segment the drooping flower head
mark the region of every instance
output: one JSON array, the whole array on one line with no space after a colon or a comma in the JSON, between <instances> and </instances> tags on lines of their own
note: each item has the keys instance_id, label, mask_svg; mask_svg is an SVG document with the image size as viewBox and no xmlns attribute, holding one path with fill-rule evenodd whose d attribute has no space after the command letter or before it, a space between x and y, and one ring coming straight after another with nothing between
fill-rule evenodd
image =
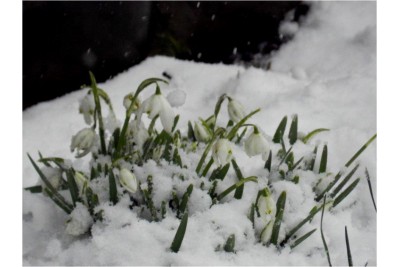
<instances>
[{"instance_id":1,"label":"drooping flower head","mask_svg":"<svg viewBox=\"0 0 400 267\"><path fill-rule=\"evenodd\" d=\"M267 160L268 154L270 150L270 147L267 140L265 139L259 131L257 127L254 126L254 130L252 134L245 140L244 145L245 150L246 154L250 157L258 155L262 155L263 160Z\"/></svg>"},{"instance_id":2,"label":"drooping flower head","mask_svg":"<svg viewBox=\"0 0 400 267\"><path fill-rule=\"evenodd\" d=\"M231 143L228 139L223 139L216 140L218 141L214 144L212 151L212 156L215 162L219 165L225 165L231 161L233 157L233 153Z\"/></svg>"},{"instance_id":3,"label":"drooping flower head","mask_svg":"<svg viewBox=\"0 0 400 267\"><path fill-rule=\"evenodd\" d=\"M134 95L133 93L129 93L124 97L123 102L124 107L128 110L132 103L133 97L134 99ZM141 103L139 96L138 95L135 99L132 111L135 111L140 107Z\"/></svg>"},{"instance_id":4,"label":"drooping flower head","mask_svg":"<svg viewBox=\"0 0 400 267\"><path fill-rule=\"evenodd\" d=\"M82 114L83 114L86 124L91 125L92 121L92 117L94 113L95 107L95 103L92 95L88 94L86 94L84 98L81 99L79 107L79 113Z\"/></svg>"},{"instance_id":5,"label":"drooping flower head","mask_svg":"<svg viewBox=\"0 0 400 267\"><path fill-rule=\"evenodd\" d=\"M71 152L72 152L76 149L77 149L77 153L76 158L82 157L89 153L94 143L96 135L95 131L91 128L85 128L80 131L75 135L72 138L70 148Z\"/></svg>"},{"instance_id":6,"label":"drooping flower head","mask_svg":"<svg viewBox=\"0 0 400 267\"><path fill-rule=\"evenodd\" d=\"M143 102L142 106L138 109L138 119L140 120L141 116L143 112L149 114L149 118L152 119L158 115L160 116L161 123L163 127L166 132L171 133L174 121L175 116L171 106L167 100L162 94L158 86L157 87L156 93L149 98Z\"/></svg>"},{"instance_id":7,"label":"drooping flower head","mask_svg":"<svg viewBox=\"0 0 400 267\"><path fill-rule=\"evenodd\" d=\"M231 98L228 98L229 102L227 106L228 108L229 119L236 123L243 119L246 115L246 113L244 107L237 101Z\"/></svg>"},{"instance_id":8,"label":"drooping flower head","mask_svg":"<svg viewBox=\"0 0 400 267\"><path fill-rule=\"evenodd\" d=\"M196 140L200 142L207 142L211 140L212 136L211 132L207 129L204 125L197 122L195 122L194 129L193 129Z\"/></svg>"}]
</instances>

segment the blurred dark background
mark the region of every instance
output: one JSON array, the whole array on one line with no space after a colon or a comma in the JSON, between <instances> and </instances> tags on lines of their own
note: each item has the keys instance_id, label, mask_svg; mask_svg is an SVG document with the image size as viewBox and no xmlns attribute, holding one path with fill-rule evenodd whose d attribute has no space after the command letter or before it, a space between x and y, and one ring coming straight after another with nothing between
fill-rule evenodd
<instances>
[{"instance_id":1,"label":"blurred dark background","mask_svg":"<svg viewBox=\"0 0 400 267\"><path fill-rule=\"evenodd\" d=\"M102 82L153 55L164 55L185 59L210 63L221 62L228 64L235 62L252 62L255 54L267 55L278 48L287 39L279 35L279 24L290 10L293 15L291 20L297 21L308 12L309 6L299 1L248 2L244 1L224 2L171 1L99 2L53 2L23 1L23 109L39 102L49 100L73 90L79 89L82 84L88 83L88 70L94 71L98 82Z\"/></svg>"}]
</instances>

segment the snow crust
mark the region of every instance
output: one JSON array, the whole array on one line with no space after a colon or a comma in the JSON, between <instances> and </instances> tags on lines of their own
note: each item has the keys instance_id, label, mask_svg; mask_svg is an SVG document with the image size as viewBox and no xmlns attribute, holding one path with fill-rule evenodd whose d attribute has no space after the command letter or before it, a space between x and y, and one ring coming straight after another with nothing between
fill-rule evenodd
<instances>
[{"instance_id":1,"label":"snow crust","mask_svg":"<svg viewBox=\"0 0 400 267\"><path fill-rule=\"evenodd\" d=\"M292 41L284 45L272 58L271 71L218 64L203 64L163 57L153 57L100 85L110 96L117 116L121 121L124 115L123 97L135 89L142 80L151 77L161 77L162 72L167 71L175 82L161 88L174 108L175 113L181 116L177 127L185 131L188 120L195 120L199 117L205 118L210 115L219 96L225 92L241 102L248 112L257 108L263 109L251 119L271 142L272 135L283 116L298 113L300 131L307 133L319 127L331 129L311 140L311 146L325 142L329 145L328 170L335 173L343 168L344 163L376 132L376 2L313 2L310 15L301 24ZM318 228L317 232L292 251L287 247L278 252L274 246L266 247L257 242L251 223L247 218L248 210L259 188L256 184L246 183L242 201L234 199L231 195L210 209L211 200L205 192L195 187L189 201L189 220L184 240L179 253L172 253L168 250L180 221L170 213L160 222L148 222L129 209L129 198L125 197L116 206L102 205L105 221L93 224L91 236L73 237L65 232L68 216L43 195L23 192L23 265L328 265L319 232L319 215L297 234L301 235L314 228ZM358 160L362 164L353 177L362 177L357 189L332 213L326 212L324 216L324 233L334 265L347 265L344 229L346 224L349 234L354 264L376 266L376 217L363 171L368 167L374 190L376 186L376 146L373 142ZM35 185L39 180L25 153L33 155L39 150L45 156L56 156L71 159L75 169L86 170L89 162L74 160L69 150L71 136L86 126L83 117L78 114L79 102L87 90L79 90L52 101L40 104L25 111L23 117L23 186ZM274 182L275 200L283 190L288 191L283 229L288 229L302 219L316 203L310 197L317 178L312 172L301 171L298 186L289 181ZM190 183L209 182L198 178L194 172L187 171L184 182L174 175L177 167L164 162L160 169L154 161L150 161L135 170L135 174L145 187L147 175L153 175L155 205L159 206L169 195L173 187L182 194ZM260 187L267 185L267 172L260 157L249 158L239 146L233 146L233 153L245 177L258 175ZM217 250L232 233L236 236L235 254ZM226 178L216 189L219 193L237 181L231 168ZM76 226L83 227L90 223L84 209L77 209ZM182 160L193 170L201 155L197 153L189 153ZM310 147L298 142L294 146L295 157L307 156ZM224 105L218 119L228 121L228 114ZM142 93L144 98L153 94L152 89ZM316 156L316 166L319 166L321 148ZM271 144L271 150L277 150L278 146Z\"/></svg>"}]
</instances>

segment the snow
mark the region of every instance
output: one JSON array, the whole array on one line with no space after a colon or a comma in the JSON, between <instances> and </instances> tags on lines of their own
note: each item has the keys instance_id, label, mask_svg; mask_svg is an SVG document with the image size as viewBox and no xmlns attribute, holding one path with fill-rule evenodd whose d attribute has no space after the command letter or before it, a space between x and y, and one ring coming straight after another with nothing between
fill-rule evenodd
<instances>
[{"instance_id":1,"label":"snow","mask_svg":"<svg viewBox=\"0 0 400 267\"><path fill-rule=\"evenodd\" d=\"M275 130L283 116L297 114L299 119L299 131L307 133L317 128L330 128L311 139L309 146L298 142L293 146L294 158L308 157L316 144L320 146L316 159L318 167L323 144L328 143L328 172L337 173L351 156L376 132L376 2L313 2L311 12L296 31L293 40L282 46L272 58L271 71L232 65L198 63L163 57L152 57L99 86L109 94L120 125L125 115L124 96L133 91L142 80L151 77L160 77L165 70L172 76L170 86L160 84L163 93L180 116L177 128L186 133L188 120L197 121L198 117L206 118L213 112L215 103L220 95L225 93L241 103L248 112L261 108L251 119L270 143L271 151L278 151L281 146L271 142ZM90 236L73 237L64 231L72 226L65 224L70 218L45 196L23 191L23 265L328 265L319 232L320 213L298 232L299 236L315 228L317 232L293 250L287 247L279 251L273 246L266 247L259 243L247 215L258 190L266 186L268 172L261 157L250 158L243 152L243 142L231 148L244 177L255 175L259 177L259 183L246 182L242 200L233 199L233 192L211 208L211 200L207 193L212 184L205 177L199 178L194 170L204 148L201 143L196 153L180 151L183 163L189 169L182 169L163 160L158 164L151 160L140 166L135 166L134 171L143 188L147 186L147 176L152 175L154 184L153 201L158 208L174 189L180 198L190 184L195 185L189 201L189 219L185 237L179 253L172 253L168 250L180 221L171 210L167 209L166 218L158 222L149 222L139 210L129 210L130 200L126 194L114 207L103 201L97 209L103 210L104 221L94 222ZM356 189L335 209L324 214L324 232L333 265L347 265L344 226L348 228L354 264L376 266L376 218L364 173L367 166L374 189L376 189L376 145L374 141L358 159L361 165L354 176L362 178ZM49 102L42 103L25 111L23 115L23 187L38 184L39 178L26 156L28 152L35 158L38 150L45 156L54 156L71 159L75 170L88 170L89 155L82 161L75 159L69 150L71 137L86 126L83 116L78 113L80 102L88 90L80 90ZM274 200L284 191L288 192L281 235L304 217L315 204L312 189L320 178L310 171L295 171L301 177L298 184L272 176ZM79 207L72 212L73 229L79 231L92 223L86 209ZM238 181L232 167L223 181L219 182L215 192L219 193ZM235 254L218 250L232 233L236 235ZM229 116L224 102L218 118L219 122L227 122ZM108 180L104 183L91 181L91 188L108 188ZM152 88L140 94L143 100L155 93ZM111 159L99 158L98 162L107 163ZM280 164L279 169L288 169L287 164ZM272 170L278 168L278 162L273 162ZM328 182L330 178L321 180L320 186ZM200 183L204 182L205 191L200 189ZM109 197L105 194L100 200Z\"/></svg>"}]
</instances>

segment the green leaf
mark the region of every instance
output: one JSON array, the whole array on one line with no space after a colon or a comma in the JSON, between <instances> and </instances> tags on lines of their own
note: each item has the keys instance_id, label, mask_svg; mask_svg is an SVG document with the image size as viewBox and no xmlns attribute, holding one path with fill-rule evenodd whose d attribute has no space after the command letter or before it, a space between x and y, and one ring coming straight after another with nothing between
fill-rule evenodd
<instances>
[{"instance_id":1,"label":"green leaf","mask_svg":"<svg viewBox=\"0 0 400 267\"><path fill-rule=\"evenodd\" d=\"M233 167L237 177L239 181L243 179L245 179L244 178L240 169L235 160L233 158L232 163ZM244 186L244 185L239 186L241 187L236 188L234 196L237 199L241 199L243 194Z\"/></svg>"},{"instance_id":2,"label":"green leaf","mask_svg":"<svg viewBox=\"0 0 400 267\"><path fill-rule=\"evenodd\" d=\"M57 191L51 184L48 180L47 178L40 169L30 156L28 153L27 155L30 161L34 167L36 171L37 172L44 183L46 187L45 190L49 195L53 201L69 214L70 213L72 212L73 208L73 206L66 201Z\"/></svg>"},{"instance_id":3,"label":"green leaf","mask_svg":"<svg viewBox=\"0 0 400 267\"><path fill-rule=\"evenodd\" d=\"M316 156L317 154L318 146L316 145L313 152L313 156L309 163L308 170L309 170L313 171L314 169Z\"/></svg>"},{"instance_id":4,"label":"green leaf","mask_svg":"<svg viewBox=\"0 0 400 267\"><path fill-rule=\"evenodd\" d=\"M210 151L213 144L217 137L224 133L225 131L226 130L222 128L218 128L214 133L213 137L212 138L207 145L197 166L196 168L196 172L199 176L202 167L207 156L209 152Z\"/></svg>"},{"instance_id":5,"label":"green leaf","mask_svg":"<svg viewBox=\"0 0 400 267\"><path fill-rule=\"evenodd\" d=\"M72 201L74 206L76 205L74 204L80 200L79 194L79 190L75 180L74 174L72 170L68 170L66 173L68 186L71 196Z\"/></svg>"},{"instance_id":6,"label":"green leaf","mask_svg":"<svg viewBox=\"0 0 400 267\"><path fill-rule=\"evenodd\" d=\"M196 141L196 139L194 133L193 127L190 121L188 121L188 139L192 141Z\"/></svg>"},{"instance_id":7,"label":"green leaf","mask_svg":"<svg viewBox=\"0 0 400 267\"><path fill-rule=\"evenodd\" d=\"M359 165L358 163L351 171L343 180L333 191L330 195L331 198L334 198L338 192L342 189L351 178L357 169L358 169Z\"/></svg>"},{"instance_id":8,"label":"green leaf","mask_svg":"<svg viewBox=\"0 0 400 267\"><path fill-rule=\"evenodd\" d=\"M229 194L231 192L242 185L247 182L258 182L257 177L255 176L252 176L245 178L238 182L233 185L221 193L217 198L219 201Z\"/></svg>"},{"instance_id":9,"label":"green leaf","mask_svg":"<svg viewBox=\"0 0 400 267\"><path fill-rule=\"evenodd\" d=\"M236 141L236 144L239 144L247 131L247 126L238 137Z\"/></svg>"},{"instance_id":10,"label":"green leaf","mask_svg":"<svg viewBox=\"0 0 400 267\"><path fill-rule=\"evenodd\" d=\"M255 213L256 205L253 203L252 203L248 217L251 222L252 222L253 230L255 226L254 221L255 217Z\"/></svg>"},{"instance_id":11,"label":"green leaf","mask_svg":"<svg viewBox=\"0 0 400 267\"><path fill-rule=\"evenodd\" d=\"M114 205L118 202L117 190L116 181L113 171L111 170L109 173L109 198L110 202Z\"/></svg>"},{"instance_id":12,"label":"green leaf","mask_svg":"<svg viewBox=\"0 0 400 267\"><path fill-rule=\"evenodd\" d=\"M209 179L210 181L217 180L223 180L225 177L230 167L230 163L225 164L222 168L220 167L216 168L211 175Z\"/></svg>"},{"instance_id":13,"label":"green leaf","mask_svg":"<svg viewBox=\"0 0 400 267\"><path fill-rule=\"evenodd\" d=\"M360 154L373 142L377 136L377 134L376 134L370 138L354 155L353 156L345 165L347 167L349 167L353 161L357 159Z\"/></svg>"},{"instance_id":14,"label":"green leaf","mask_svg":"<svg viewBox=\"0 0 400 267\"><path fill-rule=\"evenodd\" d=\"M207 174L214 161L215 160L211 157L209 161L203 171L201 175L201 177L205 177Z\"/></svg>"},{"instance_id":15,"label":"green leaf","mask_svg":"<svg viewBox=\"0 0 400 267\"><path fill-rule=\"evenodd\" d=\"M323 232L323 226L322 228L323 222L324 209L326 200L326 196L325 195L322 209L321 219L320 226L320 230L323 243L326 255L328 260L329 266L332 266L330 259L329 249L328 249Z\"/></svg>"},{"instance_id":16,"label":"green leaf","mask_svg":"<svg viewBox=\"0 0 400 267\"><path fill-rule=\"evenodd\" d=\"M285 116L281 121L274 135L273 140L274 143L280 143L283 138L283 137L287 122L287 116Z\"/></svg>"},{"instance_id":17,"label":"green leaf","mask_svg":"<svg viewBox=\"0 0 400 267\"><path fill-rule=\"evenodd\" d=\"M272 159L272 151L270 150L268 159L267 160L264 166L264 168L268 169L269 173L271 171Z\"/></svg>"},{"instance_id":18,"label":"green leaf","mask_svg":"<svg viewBox=\"0 0 400 267\"><path fill-rule=\"evenodd\" d=\"M178 151L178 148L175 148L174 151L172 161L174 164L180 166L182 169L182 161Z\"/></svg>"},{"instance_id":19,"label":"green leaf","mask_svg":"<svg viewBox=\"0 0 400 267\"><path fill-rule=\"evenodd\" d=\"M336 206L352 192L355 188L356 187L360 180L360 178L357 178L354 182L347 187L334 201L332 207L334 207Z\"/></svg>"},{"instance_id":20,"label":"green leaf","mask_svg":"<svg viewBox=\"0 0 400 267\"><path fill-rule=\"evenodd\" d=\"M232 128L228 134L226 138L231 141L236 135L237 132L242 125L252 116L260 111L260 109L256 109L247 115L241 120L233 127Z\"/></svg>"},{"instance_id":21,"label":"green leaf","mask_svg":"<svg viewBox=\"0 0 400 267\"><path fill-rule=\"evenodd\" d=\"M345 226L345 236L346 244L347 252L348 262L349 266L353 266L353 264L351 252L350 245L348 237L347 228L347 226Z\"/></svg>"},{"instance_id":22,"label":"green leaf","mask_svg":"<svg viewBox=\"0 0 400 267\"><path fill-rule=\"evenodd\" d=\"M229 253L234 253L235 241L235 235L233 234L229 236L224 246L224 251L228 252Z\"/></svg>"},{"instance_id":23,"label":"green leaf","mask_svg":"<svg viewBox=\"0 0 400 267\"><path fill-rule=\"evenodd\" d=\"M279 244L278 243L278 240L280 228L283 216L285 206L286 198L286 191L283 191L280 195L277 201L276 208L277 212L276 214L274 223L271 236L271 243L275 245Z\"/></svg>"},{"instance_id":24,"label":"green leaf","mask_svg":"<svg viewBox=\"0 0 400 267\"><path fill-rule=\"evenodd\" d=\"M298 128L298 118L297 114L295 114L292 120L292 121L289 132L289 141L292 146L297 140Z\"/></svg>"},{"instance_id":25,"label":"green leaf","mask_svg":"<svg viewBox=\"0 0 400 267\"><path fill-rule=\"evenodd\" d=\"M158 113L151 121L148 128L148 134L151 136L154 130L154 128L156 121L159 117Z\"/></svg>"},{"instance_id":26,"label":"green leaf","mask_svg":"<svg viewBox=\"0 0 400 267\"><path fill-rule=\"evenodd\" d=\"M41 193L42 191L42 186L40 185L35 185L37 186L33 186L25 188L24 189L31 192L32 193Z\"/></svg>"},{"instance_id":27,"label":"green leaf","mask_svg":"<svg viewBox=\"0 0 400 267\"><path fill-rule=\"evenodd\" d=\"M324 145L323 151L321 157L319 172L320 173L324 173L326 172L327 164L328 150L327 145Z\"/></svg>"},{"instance_id":28,"label":"green leaf","mask_svg":"<svg viewBox=\"0 0 400 267\"><path fill-rule=\"evenodd\" d=\"M290 248L293 249L297 246L304 241L316 231L318 229L314 229L310 231L304 235L296 239L292 245L291 244Z\"/></svg>"},{"instance_id":29,"label":"green leaf","mask_svg":"<svg viewBox=\"0 0 400 267\"><path fill-rule=\"evenodd\" d=\"M172 252L173 252L177 253L179 250L181 246L183 239L185 235L188 219L188 213L186 212L183 216L183 217L175 235L175 236L170 248Z\"/></svg>"},{"instance_id":30,"label":"green leaf","mask_svg":"<svg viewBox=\"0 0 400 267\"><path fill-rule=\"evenodd\" d=\"M179 205L179 213L182 214L185 212L187 205L188 200L192 192L193 188L193 184L190 184L187 189L183 196L180 204Z\"/></svg>"},{"instance_id":31,"label":"green leaf","mask_svg":"<svg viewBox=\"0 0 400 267\"><path fill-rule=\"evenodd\" d=\"M38 151L39 157L39 162L42 162L45 166L50 167L52 166L47 162L45 161L42 161L43 157L40 151Z\"/></svg>"},{"instance_id":32,"label":"green leaf","mask_svg":"<svg viewBox=\"0 0 400 267\"><path fill-rule=\"evenodd\" d=\"M375 203L374 196L371 183L369 174L367 168L366 168L365 172L368 184L371 197L375 210L376 212L377 210L377 208Z\"/></svg>"},{"instance_id":33,"label":"green leaf","mask_svg":"<svg viewBox=\"0 0 400 267\"><path fill-rule=\"evenodd\" d=\"M171 132L174 132L179 120L180 116L179 114L177 115L176 115L173 122L173 126Z\"/></svg>"},{"instance_id":34,"label":"green leaf","mask_svg":"<svg viewBox=\"0 0 400 267\"><path fill-rule=\"evenodd\" d=\"M320 129L316 129L307 134L306 136L302 138L302 141L306 144L312 137L321 132L328 131L329 131L329 129L323 128L318 128Z\"/></svg>"},{"instance_id":35,"label":"green leaf","mask_svg":"<svg viewBox=\"0 0 400 267\"><path fill-rule=\"evenodd\" d=\"M301 163L304 158L303 156L302 158L300 158L290 169L289 167L289 171L292 171L297 168L300 163Z\"/></svg>"}]
</instances>

